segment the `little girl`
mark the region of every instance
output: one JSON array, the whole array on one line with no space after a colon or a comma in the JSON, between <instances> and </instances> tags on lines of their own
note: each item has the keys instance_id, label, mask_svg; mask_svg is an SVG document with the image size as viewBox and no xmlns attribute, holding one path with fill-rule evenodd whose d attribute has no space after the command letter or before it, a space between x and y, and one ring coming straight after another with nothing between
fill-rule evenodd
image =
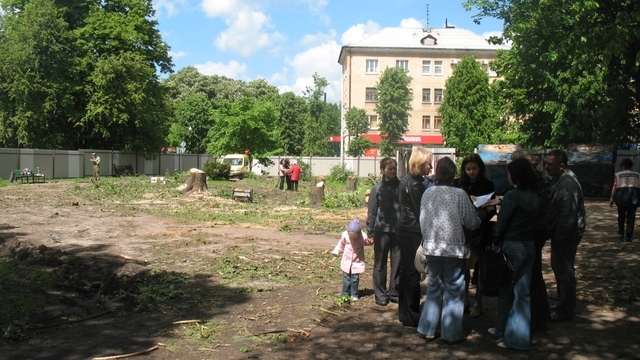
<instances>
[{"instance_id":1,"label":"little girl","mask_svg":"<svg viewBox=\"0 0 640 360\"><path fill-rule=\"evenodd\" d=\"M365 259L364 246L369 246L373 244L373 239L369 239L362 230L358 219L354 219L347 225L347 230L342 233L340 240L332 252L333 256L338 256L342 251L343 253L340 267L343 272L343 288L341 296L351 295L353 301L358 300L358 296L359 274L365 271Z\"/></svg>"}]
</instances>

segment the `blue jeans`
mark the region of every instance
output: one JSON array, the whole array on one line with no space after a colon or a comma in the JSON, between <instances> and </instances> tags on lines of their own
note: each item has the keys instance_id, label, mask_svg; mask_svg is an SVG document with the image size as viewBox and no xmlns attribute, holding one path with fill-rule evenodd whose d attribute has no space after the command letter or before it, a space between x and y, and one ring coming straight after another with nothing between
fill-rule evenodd
<instances>
[{"instance_id":1,"label":"blue jeans","mask_svg":"<svg viewBox=\"0 0 640 360\"><path fill-rule=\"evenodd\" d=\"M510 348L524 350L528 350L530 347L531 334L530 330L531 318L531 309L530 288L532 269L535 257L535 246L533 241L505 241L502 247L503 251L511 262L514 268L512 283L499 289L498 311L498 318L495 335L500 338L504 338L504 343Z\"/></svg>"},{"instance_id":2,"label":"blue jeans","mask_svg":"<svg viewBox=\"0 0 640 360\"><path fill-rule=\"evenodd\" d=\"M569 318L573 317L576 304L576 293L575 260L577 249L582 237L577 234L572 234L561 241L552 239L551 244L551 266L555 276L557 285L558 302L555 312L564 317Z\"/></svg>"},{"instance_id":3,"label":"blue jeans","mask_svg":"<svg viewBox=\"0 0 640 360\"><path fill-rule=\"evenodd\" d=\"M435 256L428 256L427 261L429 273L429 278L427 288L427 298L422 309L417 331L425 336L434 336L439 328L443 340L455 342L464 339L463 330L464 294L465 282L464 278L465 266L465 259Z\"/></svg>"},{"instance_id":4,"label":"blue jeans","mask_svg":"<svg viewBox=\"0 0 640 360\"><path fill-rule=\"evenodd\" d=\"M359 274L350 274L343 271L343 287L342 291L341 296L346 296L350 295L354 298L358 298Z\"/></svg>"}]
</instances>

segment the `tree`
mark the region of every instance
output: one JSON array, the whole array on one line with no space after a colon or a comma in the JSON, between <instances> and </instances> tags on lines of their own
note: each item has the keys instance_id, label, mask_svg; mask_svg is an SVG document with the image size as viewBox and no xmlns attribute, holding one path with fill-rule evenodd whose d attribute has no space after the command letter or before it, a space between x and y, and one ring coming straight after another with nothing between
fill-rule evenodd
<instances>
[{"instance_id":1,"label":"tree","mask_svg":"<svg viewBox=\"0 0 640 360\"><path fill-rule=\"evenodd\" d=\"M284 150L285 154L296 156L302 155L303 149L303 144L305 136L305 124L310 122L310 118L309 109L304 98L296 95L292 92L286 92L280 96L279 104L280 116L276 122L276 128L279 134L278 139L278 146Z\"/></svg>"},{"instance_id":2,"label":"tree","mask_svg":"<svg viewBox=\"0 0 640 360\"><path fill-rule=\"evenodd\" d=\"M386 68L382 73L377 84L377 88L378 102L375 108L380 117L380 132L382 139L380 143L380 151L383 156L394 156L397 144L405 132L408 121L409 112L411 109L412 91L409 86L412 80L403 68Z\"/></svg>"},{"instance_id":3,"label":"tree","mask_svg":"<svg viewBox=\"0 0 640 360\"><path fill-rule=\"evenodd\" d=\"M442 103L438 110L442 118L442 126L441 131L445 139L447 146L456 148L457 152L461 154L472 153L478 144L485 144L496 143L494 134L501 133L502 129L498 126L498 116L494 106L490 90L488 74L481 67L473 56L465 56L454 69L452 76L447 79Z\"/></svg>"},{"instance_id":4,"label":"tree","mask_svg":"<svg viewBox=\"0 0 640 360\"><path fill-rule=\"evenodd\" d=\"M528 146L562 147L572 142L610 142L639 137L640 130L634 127L638 123L640 62L640 3L632 0L608 0L568 1L552 0L544 2L508 2L497 0L467 0L466 6L479 8L478 21L488 15L504 20L503 38L494 38L493 42L512 41L512 50L500 54L492 66L504 79L502 94L510 103L510 111L522 124L521 130L526 133Z\"/></svg>"},{"instance_id":5,"label":"tree","mask_svg":"<svg viewBox=\"0 0 640 360\"><path fill-rule=\"evenodd\" d=\"M209 130L213 125L212 115L214 110L211 103L203 94L193 94L188 96L177 102L175 113L175 122L171 125L167 139L169 146L178 146L183 140L186 144L185 148L188 153L205 153L207 148L207 135Z\"/></svg>"},{"instance_id":6,"label":"tree","mask_svg":"<svg viewBox=\"0 0 640 360\"><path fill-rule=\"evenodd\" d=\"M331 148L327 138L331 135L331 117L325 110L325 106L324 99L325 89L329 84L327 80L316 73L313 74L314 83L314 87L307 87L304 93L308 104L310 116L305 125L305 137L303 141L303 155L326 156L331 155Z\"/></svg>"},{"instance_id":7,"label":"tree","mask_svg":"<svg viewBox=\"0 0 640 360\"><path fill-rule=\"evenodd\" d=\"M169 73L173 65L168 55L168 47L161 39L150 0L121 0L97 2L92 1L6 0L1 3L4 14L0 39L0 144L5 146L48 147L68 149L87 148L118 149L137 151L152 158L164 141L170 110L167 105L165 88L159 83L158 73Z\"/></svg>"},{"instance_id":8,"label":"tree","mask_svg":"<svg viewBox=\"0 0 640 360\"><path fill-rule=\"evenodd\" d=\"M349 156L356 157L361 157L367 149L371 148L372 145L370 140L362 137L362 134L368 132L369 126L369 121L365 110L356 107L352 107L346 112L345 117L346 128L350 138L348 144L348 148L346 152Z\"/></svg>"},{"instance_id":9,"label":"tree","mask_svg":"<svg viewBox=\"0 0 640 360\"><path fill-rule=\"evenodd\" d=\"M254 156L260 157L272 150L277 139L277 132L274 125L279 115L276 104L267 99L259 100L248 98L242 98L237 101L224 103L222 107L214 111L214 122L207 135L207 153L219 156L231 153L241 153L248 148Z\"/></svg>"}]
</instances>

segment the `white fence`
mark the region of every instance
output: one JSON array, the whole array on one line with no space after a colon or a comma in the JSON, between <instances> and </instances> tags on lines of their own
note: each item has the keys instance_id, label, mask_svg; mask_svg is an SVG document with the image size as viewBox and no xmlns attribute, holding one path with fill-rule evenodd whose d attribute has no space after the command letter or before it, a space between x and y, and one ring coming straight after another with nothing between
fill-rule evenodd
<instances>
[{"instance_id":1,"label":"white fence","mask_svg":"<svg viewBox=\"0 0 640 360\"><path fill-rule=\"evenodd\" d=\"M91 155L94 151L101 159L100 172L101 176L115 176L114 166L130 165L137 174L155 176L187 171L192 168L202 168L205 162L215 158L211 155L203 154L191 154L161 153L156 159L148 160L142 156L132 152L83 149L77 150L49 150L0 148L0 179L8 179L12 170L23 169L38 170L49 179L62 178L79 178L92 176ZM344 163L346 168L352 170L360 177L365 177L369 174L379 175L379 165L380 157L372 157L352 158L346 157ZM316 176L323 175L328 175L333 167L341 164L343 160L338 157L300 157L286 156L290 159L299 159L310 165L312 174ZM269 176L277 176L279 162L283 157L270 157L274 165L264 166L254 162L253 171L258 174L265 174ZM449 148L433 148L429 149L434 155L434 162L445 155L455 158L455 149ZM401 149L398 153L398 158L407 160L411 149ZM398 175L403 175L405 170L400 166Z\"/></svg>"}]
</instances>

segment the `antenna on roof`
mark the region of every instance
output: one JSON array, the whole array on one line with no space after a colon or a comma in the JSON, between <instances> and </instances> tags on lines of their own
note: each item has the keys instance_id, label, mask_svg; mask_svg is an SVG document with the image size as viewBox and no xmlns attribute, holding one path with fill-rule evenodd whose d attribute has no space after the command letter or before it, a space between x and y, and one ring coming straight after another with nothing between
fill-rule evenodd
<instances>
[{"instance_id":1,"label":"antenna on roof","mask_svg":"<svg viewBox=\"0 0 640 360\"><path fill-rule=\"evenodd\" d=\"M445 28L455 28L455 26L453 25L449 26L448 24L448 20L449 19L445 18Z\"/></svg>"},{"instance_id":2,"label":"antenna on roof","mask_svg":"<svg viewBox=\"0 0 640 360\"><path fill-rule=\"evenodd\" d=\"M430 32L429 21L429 5L430 4L426 3L426 28L422 29L426 32Z\"/></svg>"}]
</instances>

